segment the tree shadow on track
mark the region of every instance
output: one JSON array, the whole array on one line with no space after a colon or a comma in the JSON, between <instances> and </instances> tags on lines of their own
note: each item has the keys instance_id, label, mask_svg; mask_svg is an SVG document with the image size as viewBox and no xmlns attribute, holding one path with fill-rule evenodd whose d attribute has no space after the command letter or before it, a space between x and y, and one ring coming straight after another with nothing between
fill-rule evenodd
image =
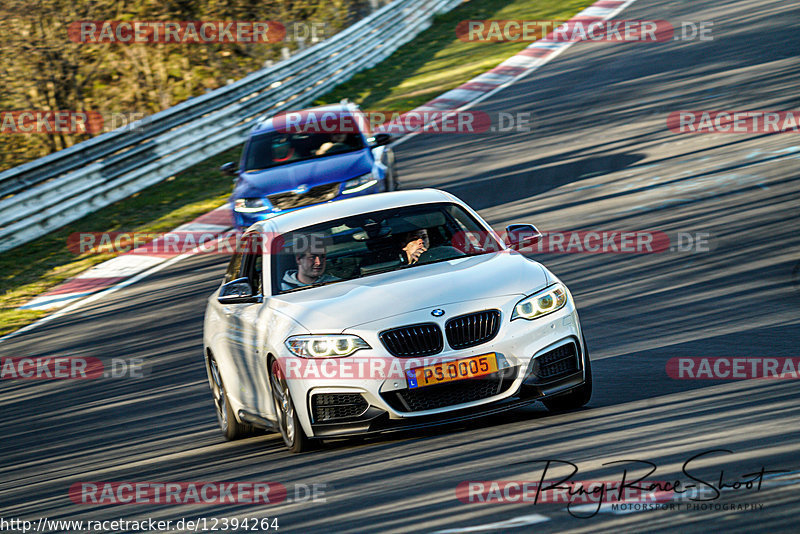
<instances>
[{"instance_id":1,"label":"tree shadow on track","mask_svg":"<svg viewBox=\"0 0 800 534\"><path fill-rule=\"evenodd\" d=\"M461 198L472 198L471 206L477 210L517 200L525 196L541 194L578 181L586 177L614 172L624 169L645 158L640 154L615 154L580 159L560 164L553 164L558 158L545 158L511 166L492 172L491 176L478 175L467 180L461 180L436 185Z\"/></svg>"}]
</instances>

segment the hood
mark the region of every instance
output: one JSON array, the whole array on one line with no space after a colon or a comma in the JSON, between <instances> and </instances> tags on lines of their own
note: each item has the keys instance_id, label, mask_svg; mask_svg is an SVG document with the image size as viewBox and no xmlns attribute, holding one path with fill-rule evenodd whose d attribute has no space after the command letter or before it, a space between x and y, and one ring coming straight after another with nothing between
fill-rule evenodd
<instances>
[{"instance_id":1,"label":"hood","mask_svg":"<svg viewBox=\"0 0 800 534\"><path fill-rule=\"evenodd\" d=\"M368 147L362 150L273 167L259 172L247 173L242 173L233 193L233 198L256 198L280 192L290 191L302 185L313 187L317 185L350 179L367 173L372 170L373 163Z\"/></svg>"},{"instance_id":2,"label":"hood","mask_svg":"<svg viewBox=\"0 0 800 534\"><path fill-rule=\"evenodd\" d=\"M477 299L530 294L548 284L547 272L541 265L517 253L503 252L459 259L369 276L362 278L277 296L269 299L269 306L291 317L313 333L337 333L365 323L422 309L438 307Z\"/></svg>"}]
</instances>

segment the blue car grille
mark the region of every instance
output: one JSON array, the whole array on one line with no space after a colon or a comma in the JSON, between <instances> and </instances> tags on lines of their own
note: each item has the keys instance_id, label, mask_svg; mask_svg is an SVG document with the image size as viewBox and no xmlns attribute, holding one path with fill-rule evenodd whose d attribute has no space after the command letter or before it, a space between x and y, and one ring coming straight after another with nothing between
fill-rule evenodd
<instances>
[{"instance_id":1,"label":"blue car grille","mask_svg":"<svg viewBox=\"0 0 800 534\"><path fill-rule=\"evenodd\" d=\"M268 199L273 206L281 210L285 210L307 206L328 201L334 199L338 194L340 186L339 182L321 185L310 188L307 192L299 194L298 193L288 192L269 195Z\"/></svg>"}]
</instances>

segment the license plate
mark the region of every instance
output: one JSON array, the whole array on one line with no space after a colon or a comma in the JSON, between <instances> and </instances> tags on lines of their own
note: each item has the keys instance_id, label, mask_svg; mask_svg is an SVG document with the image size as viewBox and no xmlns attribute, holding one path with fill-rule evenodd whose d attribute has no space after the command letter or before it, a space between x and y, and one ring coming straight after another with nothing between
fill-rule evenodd
<instances>
[{"instance_id":1,"label":"license plate","mask_svg":"<svg viewBox=\"0 0 800 534\"><path fill-rule=\"evenodd\" d=\"M498 368L496 355L493 353L440 363L434 365L406 370L409 388L415 388L470 378L475 378L497 372Z\"/></svg>"}]
</instances>

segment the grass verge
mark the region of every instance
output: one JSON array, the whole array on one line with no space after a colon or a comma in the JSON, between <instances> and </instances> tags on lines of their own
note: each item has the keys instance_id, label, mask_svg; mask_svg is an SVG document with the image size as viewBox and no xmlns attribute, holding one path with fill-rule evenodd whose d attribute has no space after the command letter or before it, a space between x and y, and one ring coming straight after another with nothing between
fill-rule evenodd
<instances>
[{"instance_id":1,"label":"grass verge","mask_svg":"<svg viewBox=\"0 0 800 534\"><path fill-rule=\"evenodd\" d=\"M223 162L238 160L240 148L231 150L200 163L161 183L155 185L43 237L0 255L0 336L21 327L50 312L16 309L22 304L52 287L113 256L112 254L76 256L66 248L67 237L74 232L134 231L147 233L168 231L223 204L231 190L231 181L216 170ZM368 110L408 111L490 69L531 43L501 43L462 42L455 36L455 26L462 20L498 19L560 20L567 19L594 1L587 0L470 0L448 13L436 17L432 26L374 68L362 72L317 100L317 104L336 102L346 97Z\"/></svg>"}]
</instances>

